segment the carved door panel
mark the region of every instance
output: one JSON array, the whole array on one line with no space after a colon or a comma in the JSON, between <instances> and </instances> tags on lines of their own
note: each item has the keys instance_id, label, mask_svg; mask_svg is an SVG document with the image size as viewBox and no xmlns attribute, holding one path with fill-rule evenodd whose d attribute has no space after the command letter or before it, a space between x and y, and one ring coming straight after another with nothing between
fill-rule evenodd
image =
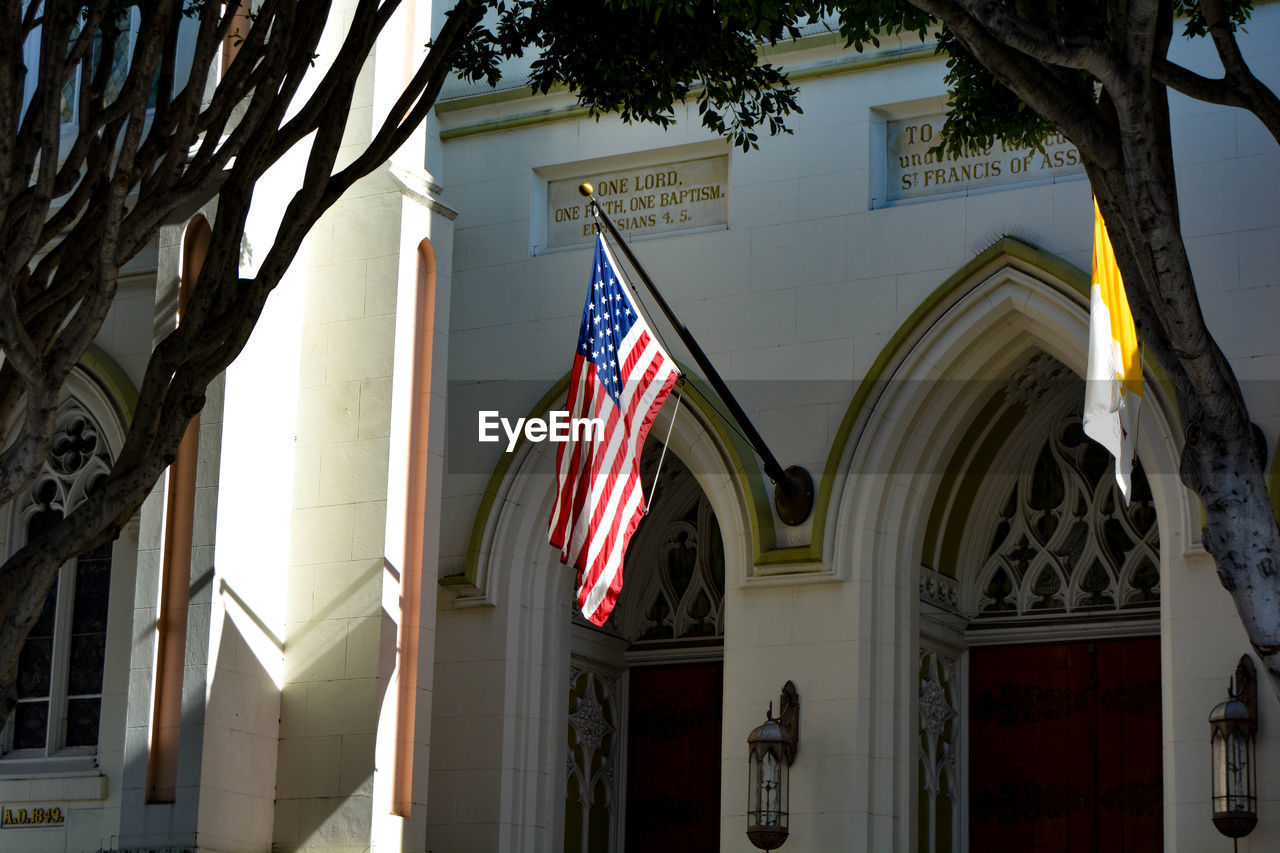
<instances>
[{"instance_id":1,"label":"carved door panel","mask_svg":"<svg viewBox=\"0 0 1280 853\"><path fill-rule=\"evenodd\" d=\"M629 745L627 779L626 853L697 853L719 849L721 732L723 664L715 662L651 667L633 667L630 673Z\"/></svg>"},{"instance_id":2,"label":"carved door panel","mask_svg":"<svg viewBox=\"0 0 1280 853\"><path fill-rule=\"evenodd\" d=\"M1098 849L1142 853L1162 851L1163 807L1159 642L1154 638L1099 643L1098 663L1100 691L1098 703Z\"/></svg>"},{"instance_id":3,"label":"carved door panel","mask_svg":"<svg viewBox=\"0 0 1280 853\"><path fill-rule=\"evenodd\" d=\"M1159 645L1154 637L1122 640L983 648L971 650L970 853L998 853L1015 850L1032 853L1142 853L1162 850Z\"/></svg>"},{"instance_id":4,"label":"carved door panel","mask_svg":"<svg viewBox=\"0 0 1280 853\"><path fill-rule=\"evenodd\" d=\"M971 775L971 853L1022 851L1026 853L1062 853L1092 850L1089 805L1093 798L1091 769L1086 756L1094 751L1089 705L1091 658L1080 644L1049 646L1019 646L972 649Z\"/></svg>"}]
</instances>

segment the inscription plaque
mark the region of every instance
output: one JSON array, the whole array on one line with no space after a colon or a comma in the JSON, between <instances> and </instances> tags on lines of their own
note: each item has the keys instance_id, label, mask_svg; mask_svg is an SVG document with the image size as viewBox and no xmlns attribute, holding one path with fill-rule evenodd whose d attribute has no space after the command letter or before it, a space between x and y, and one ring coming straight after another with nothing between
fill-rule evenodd
<instances>
[{"instance_id":1,"label":"inscription plaque","mask_svg":"<svg viewBox=\"0 0 1280 853\"><path fill-rule=\"evenodd\" d=\"M1028 182L1040 182L1083 173L1083 168L1077 148L1060 134L1051 134L1046 141L1044 151L1015 147L1002 142L956 157L948 154L940 157L932 149L939 144L944 115L937 115L886 122L887 172L886 201L898 201Z\"/></svg>"},{"instance_id":2,"label":"inscription plaque","mask_svg":"<svg viewBox=\"0 0 1280 853\"><path fill-rule=\"evenodd\" d=\"M65 807L52 805L42 806L5 806L0 812L0 828L8 829L12 828L57 826L65 823Z\"/></svg>"},{"instance_id":3,"label":"inscription plaque","mask_svg":"<svg viewBox=\"0 0 1280 853\"><path fill-rule=\"evenodd\" d=\"M593 222L586 199L579 194L578 185L587 180L594 185L596 198L617 227L626 236L673 232L727 224L727 191L728 155L714 156L577 176L548 182L547 193L548 248L589 243L594 237Z\"/></svg>"}]
</instances>

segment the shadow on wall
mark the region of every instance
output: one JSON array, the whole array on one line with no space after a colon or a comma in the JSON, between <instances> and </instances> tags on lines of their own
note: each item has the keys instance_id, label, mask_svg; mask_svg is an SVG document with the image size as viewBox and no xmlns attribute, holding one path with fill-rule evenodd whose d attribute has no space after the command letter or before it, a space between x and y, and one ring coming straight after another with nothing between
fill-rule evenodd
<instances>
[{"instance_id":1,"label":"shadow on wall","mask_svg":"<svg viewBox=\"0 0 1280 853\"><path fill-rule=\"evenodd\" d=\"M399 571L384 560L371 561L346 583L327 592L318 578L314 586L316 600L324 593L327 601L305 621L290 622L286 630L284 675L279 704L279 746L272 778L276 786L272 851L368 847L371 835L373 777L379 717L395 664L397 620L382 607L370 614L360 604L380 597L384 582L399 585ZM291 570L306 574L310 567L295 567Z\"/></svg>"},{"instance_id":2,"label":"shadow on wall","mask_svg":"<svg viewBox=\"0 0 1280 853\"><path fill-rule=\"evenodd\" d=\"M124 772L125 805L118 848L191 846L212 849L267 849L279 851L369 846L375 743L379 713L395 659L396 622L384 609L368 617L345 614L352 600L367 600L368 587L381 588L381 560L371 564L334 591L328 603L308 620L290 625L283 642L224 578L215 583L225 611L212 642L216 644L212 672L199 662L196 643L189 647L182 688L183 706L177 756L177 780L171 802L144 802L148 754L144 741L131 750ZM198 576L191 586L192 611L210 610L212 570ZM138 629L141 636L156 632L155 621ZM393 582L398 573L387 564Z\"/></svg>"}]
</instances>

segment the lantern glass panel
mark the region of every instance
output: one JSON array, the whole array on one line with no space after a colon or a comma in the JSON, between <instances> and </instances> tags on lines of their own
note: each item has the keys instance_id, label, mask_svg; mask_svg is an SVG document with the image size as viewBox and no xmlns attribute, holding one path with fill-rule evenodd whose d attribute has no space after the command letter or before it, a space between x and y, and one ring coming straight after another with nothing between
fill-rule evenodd
<instances>
[{"instance_id":1,"label":"lantern glass panel","mask_svg":"<svg viewBox=\"0 0 1280 853\"><path fill-rule=\"evenodd\" d=\"M785 828L788 822L787 806L788 784L786 763L771 750L765 750L762 754L752 751L749 764L748 821L750 826Z\"/></svg>"},{"instance_id":2,"label":"lantern glass panel","mask_svg":"<svg viewBox=\"0 0 1280 853\"><path fill-rule=\"evenodd\" d=\"M761 788L760 783L762 758L756 751L752 750L749 754L748 760L749 768L748 791L748 801L747 810L749 823L754 825L758 823L758 815L761 810Z\"/></svg>"},{"instance_id":3,"label":"lantern glass panel","mask_svg":"<svg viewBox=\"0 0 1280 853\"><path fill-rule=\"evenodd\" d=\"M1234 812L1250 812L1254 810L1252 781L1253 775L1251 748L1251 739L1238 728L1231 732L1227 739L1226 748L1227 797L1226 810Z\"/></svg>"},{"instance_id":4,"label":"lantern glass panel","mask_svg":"<svg viewBox=\"0 0 1280 853\"><path fill-rule=\"evenodd\" d=\"M776 824L780 826L787 826L787 772L785 763L771 751L765 758L764 767L765 785L769 810Z\"/></svg>"},{"instance_id":5,"label":"lantern glass panel","mask_svg":"<svg viewBox=\"0 0 1280 853\"><path fill-rule=\"evenodd\" d=\"M1249 803L1247 808L1256 813L1257 806L1256 802L1258 790L1257 785L1257 765L1255 752L1256 746L1255 738L1251 735L1246 735L1246 751L1249 769L1247 774L1248 786L1247 790Z\"/></svg>"},{"instance_id":6,"label":"lantern glass panel","mask_svg":"<svg viewBox=\"0 0 1280 853\"><path fill-rule=\"evenodd\" d=\"M1214 730L1212 738L1212 756L1213 778L1212 792L1213 808L1215 812L1227 812L1227 782L1228 776L1226 750L1226 738L1220 730Z\"/></svg>"}]
</instances>

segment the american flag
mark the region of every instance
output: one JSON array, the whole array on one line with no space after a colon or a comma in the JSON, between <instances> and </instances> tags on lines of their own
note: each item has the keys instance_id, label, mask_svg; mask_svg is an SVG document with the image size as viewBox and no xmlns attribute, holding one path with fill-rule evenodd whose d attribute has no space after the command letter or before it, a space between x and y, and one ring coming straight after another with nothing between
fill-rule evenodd
<instances>
[{"instance_id":1,"label":"american flag","mask_svg":"<svg viewBox=\"0 0 1280 853\"><path fill-rule=\"evenodd\" d=\"M635 306L626 284L603 239L598 236L567 401L570 418L600 418L604 424L603 436L589 430L580 434L580 440L559 443L557 454L558 490L549 523L549 543L561 549L560 560L578 569L576 601L586 619L600 626L609 618L622 584L622 567L626 547L645 510L639 474L639 458L652 423L679 376L672 359L659 344Z\"/></svg>"}]
</instances>

